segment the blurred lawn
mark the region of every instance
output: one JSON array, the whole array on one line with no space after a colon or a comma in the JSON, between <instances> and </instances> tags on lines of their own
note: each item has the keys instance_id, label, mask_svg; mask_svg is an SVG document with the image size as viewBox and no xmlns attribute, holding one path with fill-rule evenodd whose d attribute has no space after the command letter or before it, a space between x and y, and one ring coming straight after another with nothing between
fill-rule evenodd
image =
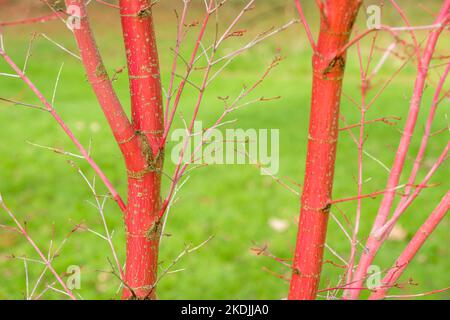
<instances>
[{"instance_id":1,"label":"blurred lawn","mask_svg":"<svg viewBox=\"0 0 450 320\"><path fill-rule=\"evenodd\" d=\"M166 275L159 285L159 298L164 299L280 299L286 296L289 284L270 273L289 275L289 270L268 258L256 256L251 249L254 245L267 246L277 257L290 258L294 249L299 203L297 197L267 177L260 176L257 167L237 165L202 168L193 172L170 216L166 231L172 236L164 238L161 249L161 268L165 268L183 249L186 243L199 244L213 234L215 238L199 251L185 257L174 269L182 271ZM48 248L53 237L55 249L75 225L82 223L99 232L103 229L98 212L86 201L92 201L92 195L79 175L67 162L68 158L33 146L26 142L56 147L73 152L77 151L52 119L46 113L2 103L0 109L0 191L7 203L22 221L26 221L29 232L42 248ZM237 58L207 92L200 117L206 126L214 121L223 109L219 96L236 97L244 84L251 85L277 54L285 58L254 95L248 98L282 96L279 100L251 106L230 116L239 121L233 126L241 128L280 128L280 177L297 190L302 182L306 144L311 80L310 53L303 30L299 24ZM50 100L60 65L64 64L54 106L85 146L91 145L93 156L124 196L126 183L121 157L78 61L39 36L35 43L27 74ZM106 242L88 232L78 232L71 236L54 265L61 274L72 264L82 268L82 288L76 292L86 299L117 299L118 280L109 273L101 272L111 270L107 260L111 255ZM439 227L402 278L405 283L411 278L413 284L392 292L404 294L423 292L448 286L448 245L448 218ZM447 189L448 166L444 165L432 181L441 185L426 189L400 222L402 233L384 246L375 263L383 269L389 267ZM11 255L35 257L27 242L16 234L0 228L0 298L23 299L26 288L25 271L22 260L11 259ZM98 41L110 72L125 65L117 15L114 10L93 5L93 18ZM368 120L390 115L405 118L415 73L412 63L401 72L368 113ZM23 64L31 31L42 32L76 52L71 34L58 20L45 25L4 29L6 50L19 64ZM232 51L250 39L252 35L288 21L295 16L291 8L274 8L260 0L261 4L236 29L249 29L250 34L241 39L229 39L220 54ZM339 144L334 195L335 199L356 195L357 149L347 132L342 132ZM163 80L167 87L176 28L172 5L166 3L156 6L155 11ZM389 166L393 159L401 128L378 123L368 126L366 151ZM386 170L367 156L364 161L366 183L364 193L383 189L387 175ZM0 77L0 97L38 103L18 79ZM124 234L121 213L111 200L107 205L107 217L120 258L124 258ZM349 55L344 92L359 102L359 69L354 48ZM335 222L330 219L328 244L345 259L349 253L349 243ZM448 139L448 131L431 138L422 175L439 154ZM379 200L364 199L362 241L369 231ZM373 83L378 89L402 63L392 57L385 65ZM322 287L335 285L342 270L330 264L325 264ZM359 111L343 97L342 113L350 124L359 122ZM123 73L114 84L124 105L128 107L127 78ZM430 24L431 18L419 8L406 7L415 24ZM355 203L334 206L333 212L344 225L343 212L353 220ZM196 98L195 90L187 90L181 105L183 114L188 118ZM433 131L445 128L448 103L444 101L438 111ZM221 14L220 29L236 14L239 6L234 2ZM31 288L42 271L42 265L30 264L28 268ZM1 12L0 19L10 20L23 14L38 14L9 9ZM428 113L433 87L427 87L420 119ZM391 8L387 8L383 23L401 24ZM270 224L272 218L287 224L287 230L278 230ZM75 160L91 179L94 174L84 162ZM378 44L386 48L392 39L382 34ZM440 54L449 54L442 49L449 44L446 34L440 44ZM190 12L189 21L200 20L200 10ZM12 225L3 211L0 216L0 225ZM441 1L427 1L428 8L436 9ZM318 21L315 13L306 7L310 21ZM191 29L186 44L195 36L198 27ZM328 250L325 259L340 263ZM173 173L173 164L166 161L165 171ZM417 150L419 143L418 134L413 141L412 150ZM11 72L1 60L0 72ZM367 55L369 42L363 43L363 54ZM186 55L191 48L188 44L183 50ZM423 124L418 124L417 133L422 132ZM50 293L46 298L54 298L59 295ZM362 13L360 27L365 28ZM445 293L437 297L450 298ZM375 61L382 55L377 51ZM199 74L192 79L199 82ZM45 281L53 281L49 274ZM412 162L410 157L406 173ZM98 183L101 193L105 189Z\"/></svg>"}]
</instances>

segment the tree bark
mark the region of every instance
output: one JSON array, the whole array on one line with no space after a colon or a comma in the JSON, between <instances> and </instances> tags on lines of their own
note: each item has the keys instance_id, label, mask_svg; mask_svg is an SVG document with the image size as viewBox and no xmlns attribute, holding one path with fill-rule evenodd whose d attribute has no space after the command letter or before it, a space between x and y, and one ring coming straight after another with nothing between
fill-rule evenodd
<instances>
[{"instance_id":1,"label":"tree bark","mask_svg":"<svg viewBox=\"0 0 450 320\"><path fill-rule=\"evenodd\" d=\"M333 181L338 131L339 110L342 84L346 59L345 53L339 54L340 50L348 42L361 2L357 0L327 0L322 7L320 34L313 58L313 83L308 144L303 193L301 199L301 209L297 242L293 265L293 271L290 288L289 299L297 299L306 300L315 299L319 285L329 213Z\"/></svg>"},{"instance_id":2,"label":"tree bark","mask_svg":"<svg viewBox=\"0 0 450 320\"><path fill-rule=\"evenodd\" d=\"M152 2L148 0L122 0L119 2L123 34L127 59L130 86L132 122L135 128L135 135L140 141L142 155L146 161L137 168L128 168L128 209L126 217L127 237L127 254L125 280L126 286L123 295L124 299L134 298L139 299L156 299L155 286L157 279L158 256L160 233L160 220L158 216L161 206L160 191L163 160L163 147L160 143L163 132L163 117L162 98L158 56L151 9Z\"/></svg>"},{"instance_id":3,"label":"tree bark","mask_svg":"<svg viewBox=\"0 0 450 320\"><path fill-rule=\"evenodd\" d=\"M126 208L125 221L127 232L127 253L123 299L156 299L155 286L157 278L158 253L160 228L159 227L161 202L160 198L161 178L164 150L160 142L163 132L163 122L162 99L158 57L151 10L151 2L147 0L120 0L120 10L127 60L130 85L132 122L128 119L115 92L103 63L88 20L84 0L66 0L66 5L79 7L78 25L73 30L88 79L102 108L125 160L128 182L128 204Z\"/></svg>"}]
</instances>

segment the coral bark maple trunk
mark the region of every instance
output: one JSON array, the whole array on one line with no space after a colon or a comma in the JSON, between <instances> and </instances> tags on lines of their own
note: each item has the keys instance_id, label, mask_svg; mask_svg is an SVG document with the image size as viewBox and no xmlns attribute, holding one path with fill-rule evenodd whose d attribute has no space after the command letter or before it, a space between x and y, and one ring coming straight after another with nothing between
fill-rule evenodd
<instances>
[{"instance_id":1,"label":"coral bark maple trunk","mask_svg":"<svg viewBox=\"0 0 450 320\"><path fill-rule=\"evenodd\" d=\"M130 122L115 92L103 63L88 20L86 6L83 0L66 0L66 7L77 8L73 30L88 79L107 119L126 164L128 185L128 202L125 214L125 222L127 230L127 248L123 299L156 299L155 285L157 281L157 272L160 231L159 227L161 202L160 198L161 176L164 150L160 141L163 133L163 122L162 99L158 57L151 10L152 1L146 0L121 0L119 4L125 45L130 85L132 122Z\"/></svg>"},{"instance_id":2,"label":"coral bark maple trunk","mask_svg":"<svg viewBox=\"0 0 450 320\"><path fill-rule=\"evenodd\" d=\"M119 3L130 85L132 122L135 129L134 137L140 141L142 157L146 160L138 168L128 168L128 210L126 215L127 239L127 253L125 279L126 286L123 295L123 299L156 299L155 286L157 279L158 256L160 233L160 220L158 216L161 206L160 190L161 186L161 176L163 161L163 150L160 143L163 132L163 115L161 87L158 56L152 14L152 0L121 0Z\"/></svg>"},{"instance_id":3,"label":"coral bark maple trunk","mask_svg":"<svg viewBox=\"0 0 450 320\"><path fill-rule=\"evenodd\" d=\"M346 59L345 53L338 53L348 42L361 2L357 0L329 0L322 3L321 12L321 22L319 38L313 58L313 85L307 154L303 193L301 199L301 209L298 234L289 295L289 299L295 299L308 300L316 298L322 266L323 252L326 236L332 190L338 133L338 122L342 83Z\"/></svg>"}]
</instances>

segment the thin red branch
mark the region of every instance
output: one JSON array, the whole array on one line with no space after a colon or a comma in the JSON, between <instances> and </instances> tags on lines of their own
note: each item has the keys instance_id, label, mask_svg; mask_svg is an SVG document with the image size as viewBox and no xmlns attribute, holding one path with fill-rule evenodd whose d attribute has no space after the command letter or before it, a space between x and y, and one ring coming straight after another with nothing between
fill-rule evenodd
<instances>
[{"instance_id":1,"label":"thin red branch","mask_svg":"<svg viewBox=\"0 0 450 320\"><path fill-rule=\"evenodd\" d=\"M48 15L32 18L30 18L13 21L0 22L0 27L7 27L11 26L22 25L38 23L43 23L45 22L54 20L63 16L61 13L53 13Z\"/></svg>"},{"instance_id":2,"label":"thin red branch","mask_svg":"<svg viewBox=\"0 0 450 320\"><path fill-rule=\"evenodd\" d=\"M314 53L316 50L316 46L311 30L304 14L304 12L300 2L300 0L295 0L295 4L302 23L305 29L308 39L309 42Z\"/></svg>"},{"instance_id":3,"label":"thin red branch","mask_svg":"<svg viewBox=\"0 0 450 320\"><path fill-rule=\"evenodd\" d=\"M16 73L33 92L38 98L44 106L46 110L50 113L77 148L96 173L98 175L109 191L114 199L118 204L122 211L125 212L126 210L126 206L118 193L109 180L93 159L90 157L89 153L82 145L78 140L70 129L56 111L53 107L34 84L22 71L12 60L6 53L0 50L0 54L10 66Z\"/></svg>"},{"instance_id":4,"label":"thin red branch","mask_svg":"<svg viewBox=\"0 0 450 320\"><path fill-rule=\"evenodd\" d=\"M416 124L428 73L428 68L437 44L438 39L448 20L448 12L450 8L450 0L445 0L442 7L439 15L435 22L436 25L441 24L440 29L435 29L431 32L422 56L419 61L418 72L408 115L403 133L398 147L393 165L388 179L387 188L388 192L385 193L376 218L366 245L367 250L362 255L354 276L354 287L361 287L368 269L381 245L380 240L376 236L387 221L395 196L394 188L398 185L399 181L404 165ZM359 290L352 290L349 294L352 299L357 299L359 296Z\"/></svg>"},{"instance_id":5,"label":"thin red branch","mask_svg":"<svg viewBox=\"0 0 450 320\"><path fill-rule=\"evenodd\" d=\"M350 197L338 199L330 201L331 206L332 205L340 203L358 200L369 198L370 198L374 199L376 196L384 194L388 191L386 190L382 190L380 191L376 191L369 194L361 195ZM403 186L400 186L396 188L396 190L402 187Z\"/></svg>"},{"instance_id":6,"label":"thin red branch","mask_svg":"<svg viewBox=\"0 0 450 320\"><path fill-rule=\"evenodd\" d=\"M166 111L169 116L165 120L164 133L161 142L161 146L165 145L166 140L168 135L176 113L184 88L187 82L187 79L191 73L197 56L197 53L200 48L209 20L210 19L215 2L214 0L210 0L205 16L200 29L199 34L195 43L194 48L192 52L191 57L188 63L186 74L183 78L178 87L178 88L172 108L170 105L170 97L171 93L169 92L167 100L166 108L171 111Z\"/></svg>"},{"instance_id":7,"label":"thin red branch","mask_svg":"<svg viewBox=\"0 0 450 320\"><path fill-rule=\"evenodd\" d=\"M421 57L420 46L411 23L410 22L406 14L402 9L396 2L395 0L389 0L394 7L398 12L404 21L406 25L411 36L413 42L415 51L418 61L420 61Z\"/></svg>"},{"instance_id":8,"label":"thin red branch","mask_svg":"<svg viewBox=\"0 0 450 320\"><path fill-rule=\"evenodd\" d=\"M406 185L405 192L403 198L399 205L403 203L407 198L411 191L415 182L417 174L422 164L423 159L427 146L431 134L431 130L436 111L440 101L440 95L447 77L450 70L450 63L448 63L443 75L441 77L435 92L430 110L429 115L427 119L425 128L420 147L413 165L410 176Z\"/></svg>"},{"instance_id":9,"label":"thin red branch","mask_svg":"<svg viewBox=\"0 0 450 320\"><path fill-rule=\"evenodd\" d=\"M445 216L450 208L450 192L447 192L439 204L426 221L419 229L390 270L382 280L382 286L374 292L372 294L369 299L384 299L390 288L393 287L422 246Z\"/></svg>"},{"instance_id":10,"label":"thin red branch","mask_svg":"<svg viewBox=\"0 0 450 320\"><path fill-rule=\"evenodd\" d=\"M95 1L106 6L116 9L120 9L121 8L117 5L101 0L97 0Z\"/></svg>"},{"instance_id":11,"label":"thin red branch","mask_svg":"<svg viewBox=\"0 0 450 320\"><path fill-rule=\"evenodd\" d=\"M401 118L394 116L390 116L388 117L383 117L371 120L367 120L362 123L365 124L370 124L378 122L382 122L389 125L394 125L395 123L389 120L401 120ZM361 123L357 123L355 124L349 125L339 129L340 131L344 131L359 127L361 126Z\"/></svg>"}]
</instances>

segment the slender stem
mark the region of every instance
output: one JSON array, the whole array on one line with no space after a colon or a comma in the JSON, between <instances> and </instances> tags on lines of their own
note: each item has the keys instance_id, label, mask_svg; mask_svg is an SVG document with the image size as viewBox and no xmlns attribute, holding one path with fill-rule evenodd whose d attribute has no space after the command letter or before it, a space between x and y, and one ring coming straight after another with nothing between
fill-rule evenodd
<instances>
[{"instance_id":1,"label":"slender stem","mask_svg":"<svg viewBox=\"0 0 450 320\"><path fill-rule=\"evenodd\" d=\"M304 14L304 12L300 2L300 0L295 0L295 4L302 23L305 29L308 39L309 42L314 53L316 50L316 46L311 30Z\"/></svg>"},{"instance_id":2,"label":"slender stem","mask_svg":"<svg viewBox=\"0 0 450 320\"><path fill-rule=\"evenodd\" d=\"M4 27L20 25L30 24L47 22L48 21L54 20L62 16L60 13L54 13L47 15L38 17L25 19L19 20L14 21L0 22L0 27Z\"/></svg>"},{"instance_id":3,"label":"slender stem","mask_svg":"<svg viewBox=\"0 0 450 320\"><path fill-rule=\"evenodd\" d=\"M169 108L171 100L173 93L174 83L177 70L178 61L180 54L180 50L183 36L183 32L184 28L189 4L191 0L185 0L182 13L180 20L178 22L178 28L175 48L174 51L174 55L169 83L167 93L165 106L166 106L165 110L164 119L168 119L169 113Z\"/></svg>"},{"instance_id":4,"label":"slender stem","mask_svg":"<svg viewBox=\"0 0 450 320\"><path fill-rule=\"evenodd\" d=\"M39 256L42 261L45 265L55 277L58 282L62 287L67 295L73 300L77 300L71 290L67 286L61 277L56 271L53 267L50 262L42 252L16 217L3 201L3 200L0 194L0 205L15 223L17 227Z\"/></svg>"},{"instance_id":5,"label":"slender stem","mask_svg":"<svg viewBox=\"0 0 450 320\"><path fill-rule=\"evenodd\" d=\"M102 181L105 185L123 212L127 211L126 210L126 206L118 193L109 180L100 168L96 163L90 156L88 152L82 145L78 140L70 129L56 111L53 107L34 84L21 70L12 60L5 52L0 50L0 54L11 67L17 74L34 93L38 98L44 106L46 110L50 113L66 134L69 138L74 144Z\"/></svg>"},{"instance_id":6,"label":"slender stem","mask_svg":"<svg viewBox=\"0 0 450 320\"><path fill-rule=\"evenodd\" d=\"M381 299L385 298L388 291L392 288L403 273L422 246L445 216L450 208L450 190L442 199L440 203L417 232L399 257L393 266L382 280L382 284L368 299Z\"/></svg>"},{"instance_id":7,"label":"slender stem","mask_svg":"<svg viewBox=\"0 0 450 320\"><path fill-rule=\"evenodd\" d=\"M358 152L358 196L356 214L351 244L351 251L349 261L347 268L347 284L352 280L354 266L358 242L358 236L361 219L362 204L363 174L363 162L365 134L366 101L367 81L363 67L360 42L357 45L358 58L360 67L361 84L361 104L360 109L361 113L359 131L359 138L357 142Z\"/></svg>"},{"instance_id":8,"label":"slender stem","mask_svg":"<svg viewBox=\"0 0 450 320\"><path fill-rule=\"evenodd\" d=\"M435 173L439 168L448 158L448 153L450 149L450 141L444 149L440 155L437 160L432 166L423 179L415 189L413 193L402 203L398 207L394 212L391 219L379 230L378 238L385 231L387 227L392 227L406 210L417 197L422 190L427 187L428 182Z\"/></svg>"},{"instance_id":9,"label":"slender stem","mask_svg":"<svg viewBox=\"0 0 450 320\"><path fill-rule=\"evenodd\" d=\"M214 0L210 0L209 4L207 8L207 12L202 23L198 37L195 43L194 48L192 52L191 57L188 63L186 75L184 76L179 85L172 108L168 105L165 107L171 111L169 112L165 111L170 115L165 121L164 133L160 144L164 146L167 138L177 110L185 86L187 82L187 79L191 73L196 59L197 53L201 45L202 40L205 34L208 23L214 7L215 2Z\"/></svg>"},{"instance_id":10,"label":"slender stem","mask_svg":"<svg viewBox=\"0 0 450 320\"><path fill-rule=\"evenodd\" d=\"M389 0L394 7L398 12L405 23L410 34L413 42L414 43L414 47L417 58L419 62L421 58L421 55L419 43L416 36L411 24L406 14L402 9L396 2L395 0Z\"/></svg>"},{"instance_id":11,"label":"slender stem","mask_svg":"<svg viewBox=\"0 0 450 320\"><path fill-rule=\"evenodd\" d=\"M416 124L419 112L428 72L429 65L436 47L439 36L444 28L448 18L448 11L450 8L450 0L445 0L435 24L442 24L441 28L431 31L423 55L419 61L418 73L415 84L407 120L405 126L396 154L395 159L388 178L387 187L388 192L385 193L366 245L367 250L363 252L356 271L354 275L352 288L361 287L368 269L372 262L383 240L377 237L377 235L385 224L388 218L394 200L395 194L394 188L398 185L399 181L404 165ZM348 293L352 299L358 299L361 290L352 290Z\"/></svg>"},{"instance_id":12,"label":"slender stem","mask_svg":"<svg viewBox=\"0 0 450 320\"><path fill-rule=\"evenodd\" d=\"M442 75L440 79L434 95L428 118L427 119L425 128L420 147L413 165L410 176L406 185L405 191L401 201L399 205L403 203L407 199L413 188L419 170L422 164L423 159L427 146L431 134L431 130L436 111L440 101L440 95L447 77L450 70L450 63L448 63L443 75Z\"/></svg>"}]
</instances>

